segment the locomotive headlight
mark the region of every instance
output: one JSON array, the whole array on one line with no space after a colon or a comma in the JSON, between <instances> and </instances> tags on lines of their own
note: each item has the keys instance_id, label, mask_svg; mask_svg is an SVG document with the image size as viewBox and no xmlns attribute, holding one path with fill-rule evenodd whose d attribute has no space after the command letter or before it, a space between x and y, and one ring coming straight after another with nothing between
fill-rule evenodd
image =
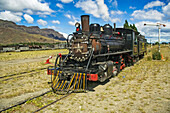
<instances>
[{"instance_id":1,"label":"locomotive headlight","mask_svg":"<svg viewBox=\"0 0 170 113\"><path fill-rule=\"evenodd\" d=\"M80 23L76 22L75 27L78 28L80 27Z\"/></svg>"}]
</instances>

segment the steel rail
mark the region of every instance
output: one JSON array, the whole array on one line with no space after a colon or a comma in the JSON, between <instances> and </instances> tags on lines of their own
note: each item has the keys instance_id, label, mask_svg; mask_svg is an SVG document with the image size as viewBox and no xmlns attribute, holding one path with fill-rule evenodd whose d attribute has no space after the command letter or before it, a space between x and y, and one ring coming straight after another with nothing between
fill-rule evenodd
<instances>
[{"instance_id":1,"label":"steel rail","mask_svg":"<svg viewBox=\"0 0 170 113\"><path fill-rule=\"evenodd\" d=\"M20 75L33 72L41 70L44 70L48 68L39 68L41 69L33 70L32 70L28 72L23 72L14 74L8 75L7 75L0 77L0 79L10 77L18 75Z\"/></svg>"},{"instance_id":2,"label":"steel rail","mask_svg":"<svg viewBox=\"0 0 170 113\"><path fill-rule=\"evenodd\" d=\"M65 98L72 94L72 92L70 92L66 95L65 95L62 97L54 101L47 105L40 108L33 112L31 113L35 113L42 110L47 107Z\"/></svg>"},{"instance_id":3,"label":"steel rail","mask_svg":"<svg viewBox=\"0 0 170 113\"><path fill-rule=\"evenodd\" d=\"M25 103L30 100L32 100L39 97L44 95L50 92L52 92L52 90L48 90L50 91L47 91L37 96L33 97L29 99L24 100L24 101L14 105L6 108L0 111L0 113L3 111L5 111L12 108L17 106L20 105L24 104Z\"/></svg>"}]
</instances>

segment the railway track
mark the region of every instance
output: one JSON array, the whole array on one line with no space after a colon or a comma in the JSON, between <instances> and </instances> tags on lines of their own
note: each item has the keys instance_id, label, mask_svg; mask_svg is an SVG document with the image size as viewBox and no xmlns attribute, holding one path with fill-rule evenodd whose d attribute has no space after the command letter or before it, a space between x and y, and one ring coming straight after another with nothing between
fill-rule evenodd
<instances>
[{"instance_id":1,"label":"railway track","mask_svg":"<svg viewBox=\"0 0 170 113\"><path fill-rule=\"evenodd\" d=\"M72 94L72 92L69 92L69 93L54 101L49 104L47 104L47 105L40 108L33 112L31 113L35 113L42 110L47 107L65 98Z\"/></svg>"},{"instance_id":2,"label":"railway track","mask_svg":"<svg viewBox=\"0 0 170 113\"><path fill-rule=\"evenodd\" d=\"M41 68L39 69L32 70L28 72L24 72L13 74L7 75L0 77L1 82L2 81L5 81L15 78L13 77L19 78L27 75L23 75L25 74L32 73L28 75L34 74L34 71L36 74L38 70L39 71L47 69L48 68ZM18 75L19 75L20 76L18 76ZM4 80L2 80L2 79L3 79ZM16 77L16 76L17 76L17 77Z\"/></svg>"},{"instance_id":3,"label":"railway track","mask_svg":"<svg viewBox=\"0 0 170 113\"><path fill-rule=\"evenodd\" d=\"M5 111L12 108L17 106L20 105L24 104L25 103L30 100L32 100L39 97L44 95L50 92L53 92L50 90L48 91L47 91L37 96L33 97L29 99L27 99L24 101L19 103L6 108L0 111L0 113L3 111Z\"/></svg>"},{"instance_id":4,"label":"railway track","mask_svg":"<svg viewBox=\"0 0 170 113\"><path fill-rule=\"evenodd\" d=\"M5 112L10 109L17 106L24 104L28 101L35 99L39 97L44 96L44 95L49 93L53 91L52 90L48 90L50 91L47 91L37 96L33 97L30 99L25 100L25 101L19 103L11 106L7 108L0 110L0 113L4 111ZM68 93L64 95L52 102L34 111L31 113L35 113L42 110L47 107L65 98L72 94L72 92L68 92Z\"/></svg>"}]
</instances>

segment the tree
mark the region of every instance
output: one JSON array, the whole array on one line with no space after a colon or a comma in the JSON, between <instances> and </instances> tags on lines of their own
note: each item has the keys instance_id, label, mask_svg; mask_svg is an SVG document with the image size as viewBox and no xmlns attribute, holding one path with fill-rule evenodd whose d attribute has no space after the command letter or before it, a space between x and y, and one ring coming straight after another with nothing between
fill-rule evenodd
<instances>
[{"instance_id":1,"label":"tree","mask_svg":"<svg viewBox=\"0 0 170 113\"><path fill-rule=\"evenodd\" d=\"M155 42L155 45L159 45L159 42Z\"/></svg>"},{"instance_id":2,"label":"tree","mask_svg":"<svg viewBox=\"0 0 170 113\"><path fill-rule=\"evenodd\" d=\"M132 29L131 28L129 25L127 20L125 20L124 28L128 29Z\"/></svg>"},{"instance_id":3,"label":"tree","mask_svg":"<svg viewBox=\"0 0 170 113\"><path fill-rule=\"evenodd\" d=\"M130 27L127 20L125 20L124 27L124 28L129 29L133 29L133 30L138 32L137 28L136 28L135 24L131 25L130 23Z\"/></svg>"},{"instance_id":4,"label":"tree","mask_svg":"<svg viewBox=\"0 0 170 113\"><path fill-rule=\"evenodd\" d=\"M130 23L130 28L133 29L133 27Z\"/></svg>"},{"instance_id":5,"label":"tree","mask_svg":"<svg viewBox=\"0 0 170 113\"><path fill-rule=\"evenodd\" d=\"M138 32L137 28L136 28L135 24L133 24L132 29Z\"/></svg>"}]
</instances>

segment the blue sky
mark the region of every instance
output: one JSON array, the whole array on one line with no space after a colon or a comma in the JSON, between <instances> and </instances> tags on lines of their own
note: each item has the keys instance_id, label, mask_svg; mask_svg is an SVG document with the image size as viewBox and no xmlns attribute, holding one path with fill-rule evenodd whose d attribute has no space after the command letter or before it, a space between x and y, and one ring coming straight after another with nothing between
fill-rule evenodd
<instances>
[{"instance_id":1,"label":"blue sky","mask_svg":"<svg viewBox=\"0 0 170 113\"><path fill-rule=\"evenodd\" d=\"M74 26L75 22L80 22L80 16L85 14L90 16L90 23L98 23L101 25L108 23L113 25L114 21L117 25L117 27L122 27L125 20L128 20L129 24L133 24L134 23L142 35L146 36L146 37L150 43L150 38L155 43L158 39L158 28L155 26L144 26L143 23L149 23L153 24L158 23L162 23L166 25L166 27L162 27L161 32L161 42L167 41L165 42L170 42L170 0L0 0L0 19L13 21L20 25L33 26L38 26L41 28L51 28L61 33L65 36L71 33L75 30Z\"/></svg>"}]
</instances>

